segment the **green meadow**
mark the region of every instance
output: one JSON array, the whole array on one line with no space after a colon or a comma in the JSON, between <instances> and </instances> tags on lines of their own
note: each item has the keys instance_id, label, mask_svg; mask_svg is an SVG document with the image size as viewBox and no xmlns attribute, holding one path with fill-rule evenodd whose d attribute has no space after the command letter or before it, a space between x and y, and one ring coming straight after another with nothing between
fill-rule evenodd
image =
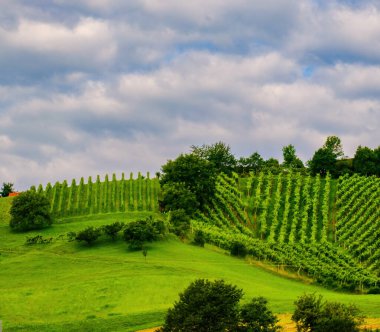
<instances>
[{"instance_id":1,"label":"green meadow","mask_svg":"<svg viewBox=\"0 0 380 332\"><path fill-rule=\"evenodd\" d=\"M58 220L51 228L37 232L19 233L12 233L8 227L7 212L9 205L9 199L1 198L0 203L1 220L0 225L0 318L3 322L3 331L132 331L160 325L163 321L165 312L178 297L178 293L185 289L190 282L198 278L216 279L221 278L243 289L247 301L253 296L261 295L268 299L272 310L277 313L292 313L293 303L298 296L306 292L316 292L323 295L325 299L356 304L367 317L380 317L380 295L359 295L335 292L291 278L283 277L250 263L246 260L235 258L218 248L207 246L203 248L183 243L173 236L148 245L148 253L146 259L140 251L131 251L121 238L114 242L104 237L91 246L68 241L63 235L70 231L78 231L90 225L98 226L116 221L128 222L149 216L152 212L131 212L75 217ZM51 244L25 245L26 236L32 236L37 234L56 239Z\"/></svg>"}]
</instances>

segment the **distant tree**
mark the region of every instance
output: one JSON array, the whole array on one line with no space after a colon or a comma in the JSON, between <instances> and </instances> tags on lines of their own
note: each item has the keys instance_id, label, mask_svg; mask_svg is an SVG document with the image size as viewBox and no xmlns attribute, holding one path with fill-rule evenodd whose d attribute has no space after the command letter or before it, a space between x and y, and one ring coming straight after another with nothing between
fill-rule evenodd
<instances>
[{"instance_id":1,"label":"distant tree","mask_svg":"<svg viewBox=\"0 0 380 332\"><path fill-rule=\"evenodd\" d=\"M216 172L219 173L231 174L234 170L236 166L236 160L234 156L230 151L230 147L221 141L218 142L211 145L203 145L200 147L192 145L192 153L210 162L213 166Z\"/></svg>"},{"instance_id":2,"label":"distant tree","mask_svg":"<svg viewBox=\"0 0 380 332\"><path fill-rule=\"evenodd\" d=\"M280 164L278 160L274 158L269 158L269 159L265 161L263 169L268 172L270 172L273 174L278 174L282 171L281 170Z\"/></svg>"},{"instance_id":3,"label":"distant tree","mask_svg":"<svg viewBox=\"0 0 380 332\"><path fill-rule=\"evenodd\" d=\"M10 222L10 226L13 230L20 231L24 231L36 229L40 229L51 225L53 221L50 212L50 204L47 198L43 194L30 191L26 191L15 197L12 203L10 211L11 218Z\"/></svg>"},{"instance_id":4,"label":"distant tree","mask_svg":"<svg viewBox=\"0 0 380 332\"><path fill-rule=\"evenodd\" d=\"M265 160L261 157L259 153L255 152L247 158L243 157L240 158L237 163L237 172L241 174L249 174L249 172L254 171L252 172L256 173L260 172L263 168L265 164Z\"/></svg>"},{"instance_id":5,"label":"distant tree","mask_svg":"<svg viewBox=\"0 0 380 332\"><path fill-rule=\"evenodd\" d=\"M0 196L4 197L8 197L10 193L14 192L14 187L13 189L14 184L9 182L7 183L3 183L2 187L0 191Z\"/></svg>"},{"instance_id":6,"label":"distant tree","mask_svg":"<svg viewBox=\"0 0 380 332\"><path fill-rule=\"evenodd\" d=\"M340 138L336 136L328 136L325 143L323 147L323 149L325 149L332 152L334 155L336 159L343 157L344 155L342 144Z\"/></svg>"},{"instance_id":7,"label":"distant tree","mask_svg":"<svg viewBox=\"0 0 380 332\"><path fill-rule=\"evenodd\" d=\"M374 175L379 175L378 170L380 166L379 164L379 160L377 160L375 150L369 149L371 148L359 146L357 149L352 163L354 172L365 176Z\"/></svg>"},{"instance_id":8,"label":"distant tree","mask_svg":"<svg viewBox=\"0 0 380 332\"><path fill-rule=\"evenodd\" d=\"M282 165L283 167L288 168L303 168L304 166L302 161L298 158L296 154L296 150L294 146L290 144L291 145L284 146L282 150L283 152L283 157L284 161Z\"/></svg>"},{"instance_id":9,"label":"distant tree","mask_svg":"<svg viewBox=\"0 0 380 332\"><path fill-rule=\"evenodd\" d=\"M108 225L104 225L102 228L105 234L109 236L113 241L116 240L117 236L118 233L123 229L124 225L124 223L120 222L115 222L113 223Z\"/></svg>"},{"instance_id":10,"label":"distant tree","mask_svg":"<svg viewBox=\"0 0 380 332\"><path fill-rule=\"evenodd\" d=\"M215 172L210 162L195 154L182 154L174 160L169 160L166 164L162 166L162 172L160 182L161 187L167 184L179 183L184 185L184 187L194 194L201 209L214 195L215 189Z\"/></svg>"},{"instance_id":11,"label":"distant tree","mask_svg":"<svg viewBox=\"0 0 380 332\"><path fill-rule=\"evenodd\" d=\"M281 327L276 324L280 321L269 309L267 305L268 301L263 297L255 297L248 303L242 306L240 311L241 323L238 331L255 332L273 332L280 331Z\"/></svg>"},{"instance_id":12,"label":"distant tree","mask_svg":"<svg viewBox=\"0 0 380 332\"><path fill-rule=\"evenodd\" d=\"M304 294L295 301L296 308L292 317L292 319L296 324L298 332L323 332L327 331L332 332L339 332L343 331L348 332L358 332L363 319L357 307L353 305L346 305L335 302L322 302L322 296L317 296L314 294Z\"/></svg>"},{"instance_id":13,"label":"distant tree","mask_svg":"<svg viewBox=\"0 0 380 332\"><path fill-rule=\"evenodd\" d=\"M88 245L92 245L101 235L102 232L100 228L96 228L92 226L90 226L85 229L77 233L75 239L80 242L81 241L85 241Z\"/></svg>"},{"instance_id":14,"label":"distant tree","mask_svg":"<svg viewBox=\"0 0 380 332\"><path fill-rule=\"evenodd\" d=\"M185 210L188 215L193 215L199 206L196 195L188 188L187 188L185 183L174 182L176 183L167 183L162 187L161 194L161 198L159 201L160 206L163 211L171 211L181 209Z\"/></svg>"},{"instance_id":15,"label":"distant tree","mask_svg":"<svg viewBox=\"0 0 380 332\"><path fill-rule=\"evenodd\" d=\"M329 172L333 175L335 175L335 171L336 157L334 153L330 150L324 148L320 148L315 152L313 157L308 163L308 164L311 174L315 175L318 174L324 176Z\"/></svg>"},{"instance_id":16,"label":"distant tree","mask_svg":"<svg viewBox=\"0 0 380 332\"><path fill-rule=\"evenodd\" d=\"M166 316L164 326L157 331L165 332L184 331L190 332L237 331L239 320L239 308L238 304L243 294L242 291L235 286L227 284L222 280L211 281L200 279L191 283L185 291L179 295L179 301L174 303L174 307L169 309Z\"/></svg>"}]
</instances>

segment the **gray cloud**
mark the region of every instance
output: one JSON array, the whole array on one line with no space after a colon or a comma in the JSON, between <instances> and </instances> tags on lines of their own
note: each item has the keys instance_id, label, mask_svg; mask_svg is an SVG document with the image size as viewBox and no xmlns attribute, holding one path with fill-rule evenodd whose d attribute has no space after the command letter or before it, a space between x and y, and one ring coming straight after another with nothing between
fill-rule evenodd
<instances>
[{"instance_id":1,"label":"gray cloud","mask_svg":"<svg viewBox=\"0 0 380 332\"><path fill-rule=\"evenodd\" d=\"M257 151L267 158L273 156L281 159L281 147L293 143L303 160L307 160L329 135L340 135L346 154L352 155L359 144L375 147L379 144L380 93L379 38L380 9L374 1L267 1L194 1L181 4L177 1L143 1L132 3L124 1L16 1L0 0L3 10L0 14L0 40L2 47L0 54L0 181L13 181L20 190L34 184L122 171L157 171L166 160L188 151L190 145L210 144L220 140L230 144L237 157Z\"/></svg>"}]
</instances>

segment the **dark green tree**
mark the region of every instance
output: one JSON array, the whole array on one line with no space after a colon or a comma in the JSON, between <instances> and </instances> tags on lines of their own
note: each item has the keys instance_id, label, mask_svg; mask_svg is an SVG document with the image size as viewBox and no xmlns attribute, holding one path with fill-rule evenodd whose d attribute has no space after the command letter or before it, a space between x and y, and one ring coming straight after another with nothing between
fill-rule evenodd
<instances>
[{"instance_id":1,"label":"dark green tree","mask_svg":"<svg viewBox=\"0 0 380 332\"><path fill-rule=\"evenodd\" d=\"M335 175L336 159L336 157L334 153L330 150L322 148L320 148L314 153L313 157L308 163L309 168L312 175L320 174L320 175L324 176L329 172L333 175Z\"/></svg>"},{"instance_id":2,"label":"dark green tree","mask_svg":"<svg viewBox=\"0 0 380 332\"><path fill-rule=\"evenodd\" d=\"M161 194L161 198L159 202L161 207L163 211L171 211L181 209L185 210L188 215L193 215L195 211L199 208L199 203L197 200L196 196L190 189L186 187L185 183L174 182L176 183L167 183L162 187Z\"/></svg>"},{"instance_id":3,"label":"dark green tree","mask_svg":"<svg viewBox=\"0 0 380 332\"><path fill-rule=\"evenodd\" d=\"M251 172L253 172L257 174L259 172L264 168L265 162L258 152L256 152L246 158L242 157L240 158L237 163L237 172L241 174L248 174Z\"/></svg>"},{"instance_id":4,"label":"dark green tree","mask_svg":"<svg viewBox=\"0 0 380 332\"><path fill-rule=\"evenodd\" d=\"M201 209L214 195L215 189L215 172L210 162L202 158L195 154L182 154L174 160L169 160L166 164L162 166L162 172L160 180L160 184L163 188L167 184L179 183L184 185L184 187L194 194Z\"/></svg>"},{"instance_id":5,"label":"dark green tree","mask_svg":"<svg viewBox=\"0 0 380 332\"><path fill-rule=\"evenodd\" d=\"M14 192L14 187L13 189L14 184L9 182L7 183L3 183L2 187L0 191L0 196L4 197L8 197L10 193Z\"/></svg>"},{"instance_id":6,"label":"dark green tree","mask_svg":"<svg viewBox=\"0 0 380 332\"><path fill-rule=\"evenodd\" d=\"M102 231L101 232L101 228L96 228L92 226L90 226L85 229L77 233L75 239L80 242L81 241L85 241L88 245L92 245L101 235Z\"/></svg>"},{"instance_id":7,"label":"dark green tree","mask_svg":"<svg viewBox=\"0 0 380 332\"><path fill-rule=\"evenodd\" d=\"M50 213L50 204L47 198L43 194L31 191L26 191L15 197L12 203L10 211L11 218L10 222L10 226L13 230L18 231L24 231L36 229L39 229L50 226L52 224L53 220Z\"/></svg>"},{"instance_id":8,"label":"dark green tree","mask_svg":"<svg viewBox=\"0 0 380 332\"><path fill-rule=\"evenodd\" d=\"M356 173L366 176L375 175L379 175L378 170L380 166L379 160L377 160L376 151L366 147L359 146L356 151L355 155L352 162L353 170Z\"/></svg>"},{"instance_id":9,"label":"dark green tree","mask_svg":"<svg viewBox=\"0 0 380 332\"><path fill-rule=\"evenodd\" d=\"M294 146L290 144L291 145L284 146L282 150L283 152L283 157L284 161L282 165L283 167L288 168L293 168L291 169L298 168L303 168L304 166L302 161L298 158L296 154L296 150Z\"/></svg>"},{"instance_id":10,"label":"dark green tree","mask_svg":"<svg viewBox=\"0 0 380 332\"><path fill-rule=\"evenodd\" d=\"M123 236L125 241L129 243L129 247L132 249L142 249L145 242L151 242L157 240L162 233L163 235L164 229L162 226L163 223L160 221L154 221L153 218L148 218L145 220L140 220L133 222L127 224L124 230Z\"/></svg>"},{"instance_id":11,"label":"dark green tree","mask_svg":"<svg viewBox=\"0 0 380 332\"><path fill-rule=\"evenodd\" d=\"M200 279L191 283L185 291L179 295L179 301L175 302L174 307L169 309L166 316L164 326L157 331L166 332L178 331L189 332L210 332L237 331L239 322L239 302L243 295L242 291L235 286L227 284L222 280L211 281Z\"/></svg>"},{"instance_id":12,"label":"dark green tree","mask_svg":"<svg viewBox=\"0 0 380 332\"><path fill-rule=\"evenodd\" d=\"M255 297L248 303L242 306L240 312L240 318L241 322L240 324L239 331L254 332L275 332L281 330L281 327L276 324L280 321L269 309L267 305L268 301L263 297Z\"/></svg>"},{"instance_id":13,"label":"dark green tree","mask_svg":"<svg viewBox=\"0 0 380 332\"><path fill-rule=\"evenodd\" d=\"M210 162L213 167L218 174L222 172L226 174L231 174L234 170L236 166L236 160L234 156L231 152L230 146L220 141L219 142L209 145L196 146L192 146L192 153Z\"/></svg>"},{"instance_id":14,"label":"dark green tree","mask_svg":"<svg viewBox=\"0 0 380 332\"><path fill-rule=\"evenodd\" d=\"M295 301L296 308L292 317L292 319L296 324L298 332L342 332L358 332L363 319L357 307L353 305L347 305L335 302L322 302L322 296L317 296L314 294L304 294Z\"/></svg>"},{"instance_id":15,"label":"dark green tree","mask_svg":"<svg viewBox=\"0 0 380 332\"><path fill-rule=\"evenodd\" d=\"M193 244L198 245L196 246L204 247L206 240L205 242L205 237L203 231L197 229L194 235Z\"/></svg>"}]
</instances>

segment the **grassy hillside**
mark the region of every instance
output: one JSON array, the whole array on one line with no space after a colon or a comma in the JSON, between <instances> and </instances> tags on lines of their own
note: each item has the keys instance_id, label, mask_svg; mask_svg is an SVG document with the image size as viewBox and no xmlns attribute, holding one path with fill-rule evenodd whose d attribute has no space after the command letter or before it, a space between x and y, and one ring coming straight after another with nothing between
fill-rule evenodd
<instances>
[{"instance_id":1,"label":"grassy hillside","mask_svg":"<svg viewBox=\"0 0 380 332\"><path fill-rule=\"evenodd\" d=\"M104 238L92 247L60 239L51 244L24 246L25 234L13 234L6 225L0 225L0 282L2 289L0 296L0 315L5 331L65 331L69 330L116 331L134 331L140 328L158 325L162 323L165 310L172 305L180 291L196 278L222 278L244 289L246 301L253 296L261 295L268 298L272 309L277 313L288 313L292 311L294 299L305 292L319 292L327 299L357 304L368 316L379 317L380 298L376 296L338 293L278 276L240 259L232 258L219 249L213 247L201 248L185 244L173 238L151 244L148 248L148 253L146 261L140 251L129 251L121 239L114 243ZM134 212L121 214L93 216L88 220L84 217L65 219L51 228L38 232L29 232L28 236L39 234L56 238L61 234L82 229L88 225L101 225L118 220L129 221L146 217L149 213Z\"/></svg>"}]
</instances>

